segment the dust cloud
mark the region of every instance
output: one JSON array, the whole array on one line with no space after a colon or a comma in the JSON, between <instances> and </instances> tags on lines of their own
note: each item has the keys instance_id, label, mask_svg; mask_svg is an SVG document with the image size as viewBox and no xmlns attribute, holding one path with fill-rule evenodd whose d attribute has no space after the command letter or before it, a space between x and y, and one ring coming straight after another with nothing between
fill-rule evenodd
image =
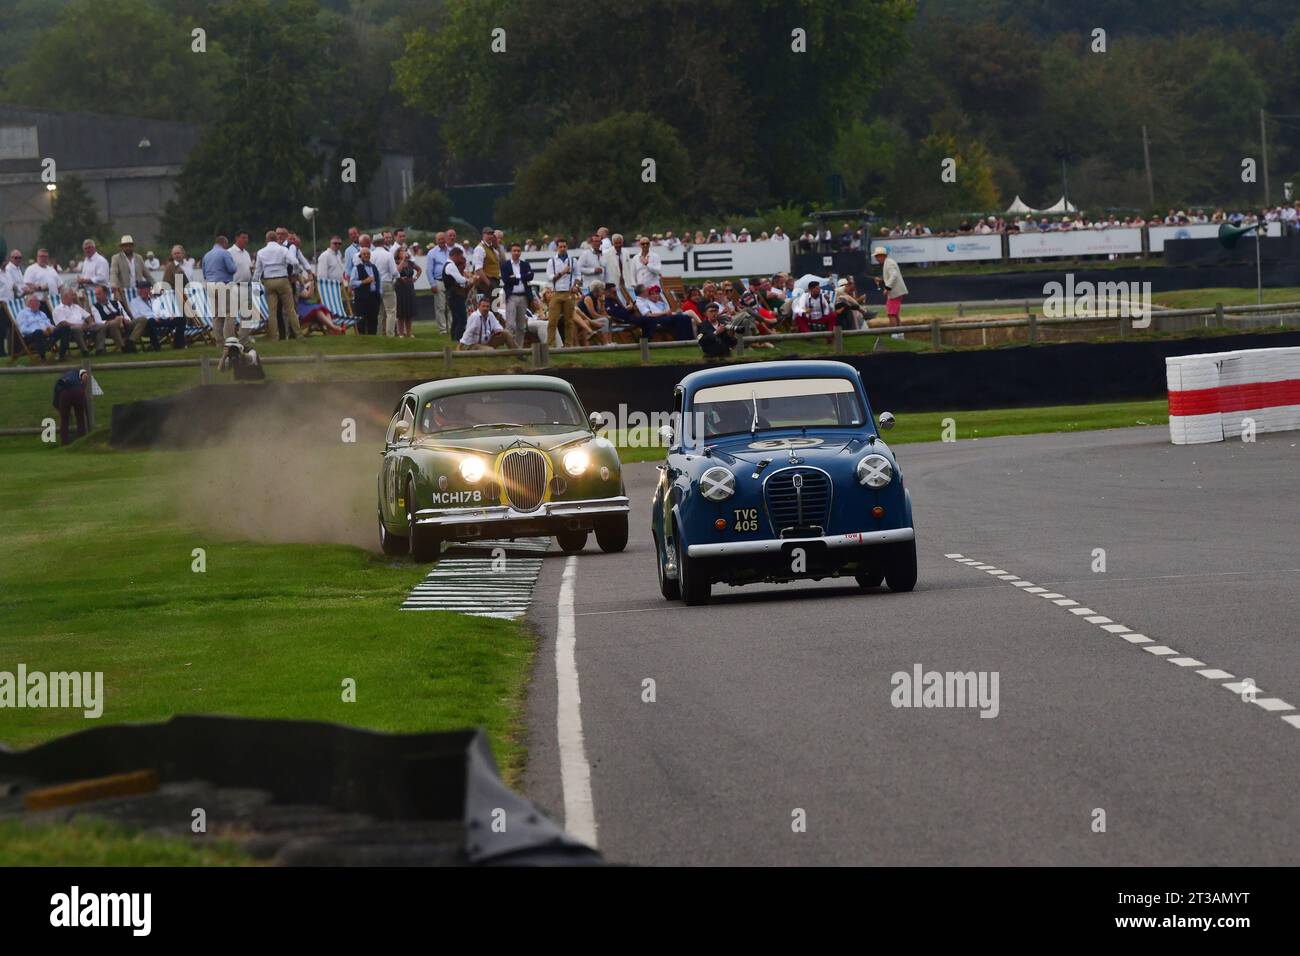
<instances>
[{"instance_id":1,"label":"dust cloud","mask_svg":"<svg viewBox=\"0 0 1300 956\"><path fill-rule=\"evenodd\" d=\"M232 408L221 435L186 453L183 471L187 517L223 536L257 542L343 544L377 551L376 484L389 412L349 394L315 391L309 402L259 402L256 407ZM345 442L345 419L355 421L355 441ZM187 423L172 419L166 429L187 428Z\"/></svg>"}]
</instances>

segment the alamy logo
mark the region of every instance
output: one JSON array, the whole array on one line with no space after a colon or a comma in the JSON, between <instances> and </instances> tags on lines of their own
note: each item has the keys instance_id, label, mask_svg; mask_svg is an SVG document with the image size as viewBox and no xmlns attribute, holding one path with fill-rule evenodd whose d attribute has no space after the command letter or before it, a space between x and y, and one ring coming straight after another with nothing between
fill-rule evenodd
<instances>
[{"instance_id":1,"label":"alamy logo","mask_svg":"<svg viewBox=\"0 0 1300 956\"><path fill-rule=\"evenodd\" d=\"M603 421L595 431L597 436L625 447L642 447L646 448L667 447L670 443L663 428L669 428L674 438L680 437L680 414L676 412L654 412L649 414L638 411L630 411L626 404L619 404L617 412L603 411L598 413ZM704 415L700 412L694 412L691 417L692 435L699 436L704 434Z\"/></svg>"},{"instance_id":2,"label":"alamy logo","mask_svg":"<svg viewBox=\"0 0 1300 956\"><path fill-rule=\"evenodd\" d=\"M1066 273L1064 284L1052 280L1043 286L1044 303L1043 312L1045 318L1068 318L1117 317L1134 319L1131 326L1136 329L1149 328L1151 320L1151 283L1131 281L1101 282L1094 283L1088 280L1075 283L1074 273Z\"/></svg>"},{"instance_id":3,"label":"alamy logo","mask_svg":"<svg viewBox=\"0 0 1300 956\"><path fill-rule=\"evenodd\" d=\"M912 672L898 671L891 676L891 705L896 708L979 708L981 718L995 718L999 712L999 672L951 672L923 671L923 664L915 663Z\"/></svg>"},{"instance_id":4,"label":"alamy logo","mask_svg":"<svg viewBox=\"0 0 1300 956\"><path fill-rule=\"evenodd\" d=\"M25 664L19 663L16 672L0 671L0 708L64 708L81 709L87 719L97 719L103 714L103 672L28 672Z\"/></svg>"},{"instance_id":5,"label":"alamy logo","mask_svg":"<svg viewBox=\"0 0 1300 956\"><path fill-rule=\"evenodd\" d=\"M134 936L148 936L151 931L151 893L82 893L77 885L73 885L68 893L56 893L51 898L50 925L56 927L130 927Z\"/></svg>"}]
</instances>

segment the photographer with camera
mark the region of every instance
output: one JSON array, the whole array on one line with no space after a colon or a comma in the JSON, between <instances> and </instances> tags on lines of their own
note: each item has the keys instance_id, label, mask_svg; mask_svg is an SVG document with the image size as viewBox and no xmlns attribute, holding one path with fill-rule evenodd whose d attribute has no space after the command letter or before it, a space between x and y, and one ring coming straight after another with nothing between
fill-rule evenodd
<instances>
[{"instance_id":1,"label":"photographer with camera","mask_svg":"<svg viewBox=\"0 0 1300 956\"><path fill-rule=\"evenodd\" d=\"M719 304L711 302L705 308L704 319L700 322L697 339L705 358L720 359L728 357L737 344L736 334L722 316Z\"/></svg>"},{"instance_id":2,"label":"photographer with camera","mask_svg":"<svg viewBox=\"0 0 1300 956\"><path fill-rule=\"evenodd\" d=\"M256 381L265 379L265 373L260 364L257 352L250 346L246 347L237 337L231 336L225 340L223 354L218 367L219 372L232 371L235 381L248 380Z\"/></svg>"}]
</instances>

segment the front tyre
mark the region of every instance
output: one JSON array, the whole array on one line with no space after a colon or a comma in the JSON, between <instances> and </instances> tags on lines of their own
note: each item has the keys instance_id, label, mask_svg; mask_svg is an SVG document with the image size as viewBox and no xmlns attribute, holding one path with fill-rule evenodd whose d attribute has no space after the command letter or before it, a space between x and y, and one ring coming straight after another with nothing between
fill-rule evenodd
<instances>
[{"instance_id":1,"label":"front tyre","mask_svg":"<svg viewBox=\"0 0 1300 956\"><path fill-rule=\"evenodd\" d=\"M885 569L885 579L891 591L898 592L911 592L914 588L918 577L915 540L894 544Z\"/></svg>"},{"instance_id":2,"label":"front tyre","mask_svg":"<svg viewBox=\"0 0 1300 956\"><path fill-rule=\"evenodd\" d=\"M678 580L667 577L665 565L667 561L667 552L656 533L654 537L655 543L657 571L661 593L666 600L675 601L681 598Z\"/></svg>"},{"instance_id":3,"label":"front tyre","mask_svg":"<svg viewBox=\"0 0 1300 956\"><path fill-rule=\"evenodd\" d=\"M620 514L600 521L596 524L595 535L597 543L601 551L607 553L613 553L622 552L626 547L629 536L629 519L627 514Z\"/></svg>"},{"instance_id":4,"label":"front tyre","mask_svg":"<svg viewBox=\"0 0 1300 956\"><path fill-rule=\"evenodd\" d=\"M874 569L866 573L855 575L855 578L860 588L865 589L878 588L884 580L885 575L884 570Z\"/></svg>"},{"instance_id":5,"label":"front tyre","mask_svg":"<svg viewBox=\"0 0 1300 956\"><path fill-rule=\"evenodd\" d=\"M711 583L703 567L689 558L687 554L687 547L679 531L675 534L678 566L678 575L677 579L681 598L687 606L707 605L711 598Z\"/></svg>"},{"instance_id":6,"label":"front tyre","mask_svg":"<svg viewBox=\"0 0 1300 956\"><path fill-rule=\"evenodd\" d=\"M426 563L438 560L441 552L441 538L434 532L417 524L414 511L415 501L413 485L409 481L406 490L406 510L408 521L409 556L418 563Z\"/></svg>"},{"instance_id":7,"label":"front tyre","mask_svg":"<svg viewBox=\"0 0 1300 956\"><path fill-rule=\"evenodd\" d=\"M408 553L409 543L407 538L391 534L387 529L380 514L379 519L379 536L382 553L389 556L398 556Z\"/></svg>"},{"instance_id":8,"label":"front tyre","mask_svg":"<svg viewBox=\"0 0 1300 956\"><path fill-rule=\"evenodd\" d=\"M567 554L575 554L583 550L587 542L588 532L584 530L570 531L558 532L555 537L562 551Z\"/></svg>"}]
</instances>

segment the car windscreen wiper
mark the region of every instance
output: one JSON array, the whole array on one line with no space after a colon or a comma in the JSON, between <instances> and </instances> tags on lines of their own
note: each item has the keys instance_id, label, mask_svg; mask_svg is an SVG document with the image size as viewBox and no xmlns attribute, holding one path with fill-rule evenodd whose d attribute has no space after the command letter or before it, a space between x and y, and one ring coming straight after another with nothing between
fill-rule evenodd
<instances>
[{"instance_id":1,"label":"car windscreen wiper","mask_svg":"<svg viewBox=\"0 0 1300 956\"><path fill-rule=\"evenodd\" d=\"M759 417L756 394L756 390L751 390L751 399L753 403L753 416L751 424L751 437L754 435L758 426Z\"/></svg>"},{"instance_id":2,"label":"car windscreen wiper","mask_svg":"<svg viewBox=\"0 0 1300 956\"><path fill-rule=\"evenodd\" d=\"M472 430L476 430L486 428L513 427L518 428L525 427L518 423L501 422L497 423L483 423L472 426Z\"/></svg>"}]
</instances>

